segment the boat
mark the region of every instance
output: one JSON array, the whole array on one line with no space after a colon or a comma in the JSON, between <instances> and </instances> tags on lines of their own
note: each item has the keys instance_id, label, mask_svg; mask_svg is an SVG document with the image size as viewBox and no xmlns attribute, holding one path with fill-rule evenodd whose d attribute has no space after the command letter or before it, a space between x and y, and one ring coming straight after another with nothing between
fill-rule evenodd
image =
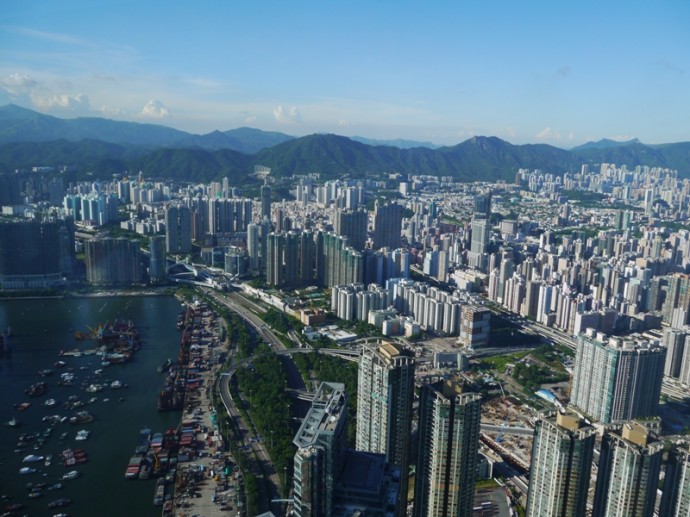
<instances>
[{"instance_id":1,"label":"boat","mask_svg":"<svg viewBox=\"0 0 690 517\"><path fill-rule=\"evenodd\" d=\"M47 489L52 491L60 489L63 487L62 483L58 482L48 486Z\"/></svg>"},{"instance_id":2,"label":"boat","mask_svg":"<svg viewBox=\"0 0 690 517\"><path fill-rule=\"evenodd\" d=\"M59 385L66 386L70 386L74 385L75 376L74 373L69 372L65 372L61 374L60 379L58 382Z\"/></svg>"},{"instance_id":3,"label":"boat","mask_svg":"<svg viewBox=\"0 0 690 517\"><path fill-rule=\"evenodd\" d=\"M69 505L71 502L71 500L67 498L59 498L48 503L48 508L52 508L63 507Z\"/></svg>"},{"instance_id":4,"label":"boat","mask_svg":"<svg viewBox=\"0 0 690 517\"><path fill-rule=\"evenodd\" d=\"M39 396L43 394L47 391L47 385L44 381L40 381L33 384L28 388L24 391L30 396Z\"/></svg>"},{"instance_id":5,"label":"boat","mask_svg":"<svg viewBox=\"0 0 690 517\"><path fill-rule=\"evenodd\" d=\"M83 441L89 438L90 431L86 430L79 430L76 435L75 440L79 441Z\"/></svg>"},{"instance_id":6,"label":"boat","mask_svg":"<svg viewBox=\"0 0 690 517\"><path fill-rule=\"evenodd\" d=\"M18 411L26 411L31 405L31 403L29 402L24 402L15 405L15 409Z\"/></svg>"},{"instance_id":7,"label":"boat","mask_svg":"<svg viewBox=\"0 0 690 517\"><path fill-rule=\"evenodd\" d=\"M73 470L63 474L62 479L65 480L71 480L75 479L79 477L79 473L77 470Z\"/></svg>"},{"instance_id":8,"label":"boat","mask_svg":"<svg viewBox=\"0 0 690 517\"><path fill-rule=\"evenodd\" d=\"M166 372L170 368L172 364L172 361L169 357L162 365L158 367L158 373L162 373Z\"/></svg>"},{"instance_id":9,"label":"boat","mask_svg":"<svg viewBox=\"0 0 690 517\"><path fill-rule=\"evenodd\" d=\"M39 462L44 460L44 456L42 456L30 454L30 455L25 456L23 460L24 463L35 462Z\"/></svg>"},{"instance_id":10,"label":"boat","mask_svg":"<svg viewBox=\"0 0 690 517\"><path fill-rule=\"evenodd\" d=\"M47 407L52 407L56 405L57 403L56 399L50 398L44 402L44 406Z\"/></svg>"},{"instance_id":11,"label":"boat","mask_svg":"<svg viewBox=\"0 0 690 517\"><path fill-rule=\"evenodd\" d=\"M37 498L42 496L43 495L40 489L33 489L28 495L29 498Z\"/></svg>"},{"instance_id":12,"label":"boat","mask_svg":"<svg viewBox=\"0 0 690 517\"><path fill-rule=\"evenodd\" d=\"M89 423L93 421L94 419L93 415L86 411L80 411L74 416L69 419L70 423L75 424L80 424Z\"/></svg>"},{"instance_id":13,"label":"boat","mask_svg":"<svg viewBox=\"0 0 690 517\"><path fill-rule=\"evenodd\" d=\"M13 418L6 422L3 424L9 427L17 427L21 425L21 424L14 416Z\"/></svg>"},{"instance_id":14,"label":"boat","mask_svg":"<svg viewBox=\"0 0 690 517\"><path fill-rule=\"evenodd\" d=\"M19 473L23 475L26 474L31 474L37 472L37 469L30 467L22 467L21 469L20 467Z\"/></svg>"},{"instance_id":15,"label":"boat","mask_svg":"<svg viewBox=\"0 0 690 517\"><path fill-rule=\"evenodd\" d=\"M50 466L52 462L52 454L48 454L45 458L44 463L45 466Z\"/></svg>"},{"instance_id":16,"label":"boat","mask_svg":"<svg viewBox=\"0 0 690 517\"><path fill-rule=\"evenodd\" d=\"M100 384L90 384L85 390L86 392L91 393L95 393L103 390L103 386Z\"/></svg>"},{"instance_id":17,"label":"boat","mask_svg":"<svg viewBox=\"0 0 690 517\"><path fill-rule=\"evenodd\" d=\"M138 479L140 471L143 461L144 457L140 455L136 455L131 457L126 468L125 475L125 479Z\"/></svg>"},{"instance_id":18,"label":"boat","mask_svg":"<svg viewBox=\"0 0 690 517\"><path fill-rule=\"evenodd\" d=\"M110 388L113 389L119 389L123 387L124 386L121 381L117 380L115 380L111 383Z\"/></svg>"},{"instance_id":19,"label":"boat","mask_svg":"<svg viewBox=\"0 0 690 517\"><path fill-rule=\"evenodd\" d=\"M155 489L154 494L153 504L156 506L162 506L164 501L165 493L165 480L162 478L158 478Z\"/></svg>"},{"instance_id":20,"label":"boat","mask_svg":"<svg viewBox=\"0 0 690 517\"><path fill-rule=\"evenodd\" d=\"M51 375L52 375L53 371L50 369L43 369L38 371L39 376L44 377Z\"/></svg>"}]
</instances>

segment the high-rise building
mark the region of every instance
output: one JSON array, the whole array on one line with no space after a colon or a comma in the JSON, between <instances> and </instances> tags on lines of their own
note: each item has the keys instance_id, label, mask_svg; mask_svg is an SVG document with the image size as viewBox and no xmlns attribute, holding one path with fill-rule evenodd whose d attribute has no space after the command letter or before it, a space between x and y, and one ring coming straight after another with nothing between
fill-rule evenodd
<instances>
[{"instance_id":1,"label":"high-rise building","mask_svg":"<svg viewBox=\"0 0 690 517\"><path fill-rule=\"evenodd\" d=\"M7 289L42 289L63 286L64 282L61 272L63 267L61 263L61 227L69 223L58 221L11 220L0 222L0 288ZM69 249L64 253L70 253ZM73 237L71 240L73 248Z\"/></svg>"},{"instance_id":2,"label":"high-rise building","mask_svg":"<svg viewBox=\"0 0 690 517\"><path fill-rule=\"evenodd\" d=\"M666 349L652 343L610 338L607 343L602 335L596 336L589 328L587 334L578 335L570 403L591 417L603 423L629 420L657 415L666 353Z\"/></svg>"},{"instance_id":3,"label":"high-rise building","mask_svg":"<svg viewBox=\"0 0 690 517\"><path fill-rule=\"evenodd\" d=\"M161 235L157 236L152 236L150 239L150 251L149 274L149 280L151 284L160 284L166 282L166 268L165 237Z\"/></svg>"},{"instance_id":4,"label":"high-rise building","mask_svg":"<svg viewBox=\"0 0 690 517\"><path fill-rule=\"evenodd\" d=\"M686 517L690 516L690 451L688 443L676 444L669 452L666 466L662 497L659 512L659 517Z\"/></svg>"},{"instance_id":5,"label":"high-rise building","mask_svg":"<svg viewBox=\"0 0 690 517\"><path fill-rule=\"evenodd\" d=\"M491 214L492 192L488 192L484 193L475 195L473 200L474 204L474 214L485 217L485 218L489 218Z\"/></svg>"},{"instance_id":6,"label":"high-rise building","mask_svg":"<svg viewBox=\"0 0 690 517\"><path fill-rule=\"evenodd\" d=\"M264 184L260 189L261 207L261 220L266 219L271 220L271 189L269 185Z\"/></svg>"},{"instance_id":7,"label":"high-rise building","mask_svg":"<svg viewBox=\"0 0 690 517\"><path fill-rule=\"evenodd\" d=\"M577 517L585 515L591 467L596 433L593 427L585 425L576 415L560 413L556 415L541 415L535 426L526 513L528 517Z\"/></svg>"},{"instance_id":8,"label":"high-rise building","mask_svg":"<svg viewBox=\"0 0 690 517\"><path fill-rule=\"evenodd\" d=\"M491 315L489 308L467 304L462 306L461 311L460 329L458 341L465 347L476 348L487 346L489 342Z\"/></svg>"},{"instance_id":9,"label":"high-rise building","mask_svg":"<svg viewBox=\"0 0 690 517\"><path fill-rule=\"evenodd\" d=\"M681 375L685 355L687 355L690 360L690 354L685 354L686 344L686 339L690 334L690 330L686 327L681 329L666 327L663 333L663 344L667 350L664 370L664 374L669 377L678 379Z\"/></svg>"},{"instance_id":10,"label":"high-rise building","mask_svg":"<svg viewBox=\"0 0 690 517\"><path fill-rule=\"evenodd\" d=\"M304 419L293 441L298 448L294 458L293 514L299 517L315 517L328 516L332 514L333 497L335 482L343 467L346 448L346 436L347 402L343 384L323 382L317 390L310 409Z\"/></svg>"},{"instance_id":11,"label":"high-rise building","mask_svg":"<svg viewBox=\"0 0 690 517\"><path fill-rule=\"evenodd\" d=\"M190 253L192 249L192 220L190 207L182 206L177 206L171 205L166 208L165 213L166 253Z\"/></svg>"},{"instance_id":12,"label":"high-rise building","mask_svg":"<svg viewBox=\"0 0 690 517\"><path fill-rule=\"evenodd\" d=\"M470 249L468 253L468 261L470 266L485 273L488 265L485 255L489 244L490 228L490 221L486 218L473 218L471 222L471 234Z\"/></svg>"},{"instance_id":13,"label":"high-rise building","mask_svg":"<svg viewBox=\"0 0 690 517\"><path fill-rule=\"evenodd\" d=\"M259 224L251 223L247 227L247 250L249 261L249 269L252 274L257 274L260 270L260 255L261 249L260 228Z\"/></svg>"},{"instance_id":14,"label":"high-rise building","mask_svg":"<svg viewBox=\"0 0 690 517\"><path fill-rule=\"evenodd\" d=\"M403 516L406 508L413 401L414 397L414 358L411 353L390 342L374 345L365 345L360 356L358 374L358 407L356 445L356 450L385 454L387 463L400 469L400 489L399 493L402 498L398 506Z\"/></svg>"},{"instance_id":15,"label":"high-rise building","mask_svg":"<svg viewBox=\"0 0 690 517\"><path fill-rule=\"evenodd\" d=\"M462 385L453 381L445 380L423 386L420 394L419 443L419 457L416 473L413 517L468 516L472 514L474 487L476 478L481 406L481 396L476 393L463 393Z\"/></svg>"},{"instance_id":16,"label":"high-rise building","mask_svg":"<svg viewBox=\"0 0 690 517\"><path fill-rule=\"evenodd\" d=\"M647 428L636 422L627 422L606 432L602 439L593 507L593 517L623 516L628 517L653 517L654 509L663 451L663 443L655 439Z\"/></svg>"},{"instance_id":17,"label":"high-rise building","mask_svg":"<svg viewBox=\"0 0 690 517\"><path fill-rule=\"evenodd\" d=\"M266 268L266 283L273 286L282 287L285 282L285 273L283 259L283 253L285 246L285 235L280 233L269 233L267 237Z\"/></svg>"},{"instance_id":18,"label":"high-rise building","mask_svg":"<svg viewBox=\"0 0 690 517\"><path fill-rule=\"evenodd\" d=\"M402 222L403 214L403 207L396 203L391 203L381 204L377 201L375 205L374 218L374 230L373 247L377 249L385 247L392 250L400 247L401 243Z\"/></svg>"},{"instance_id":19,"label":"high-rise building","mask_svg":"<svg viewBox=\"0 0 690 517\"><path fill-rule=\"evenodd\" d=\"M142 282L142 273L139 241L122 238L108 238L97 240L85 241L85 257L87 282L94 285L125 285Z\"/></svg>"},{"instance_id":20,"label":"high-rise building","mask_svg":"<svg viewBox=\"0 0 690 517\"><path fill-rule=\"evenodd\" d=\"M336 211L334 222L334 230L336 234L348 237L349 245L358 251L363 250L367 239L368 219L369 214L367 210L362 207L357 209L340 209Z\"/></svg>"}]
</instances>

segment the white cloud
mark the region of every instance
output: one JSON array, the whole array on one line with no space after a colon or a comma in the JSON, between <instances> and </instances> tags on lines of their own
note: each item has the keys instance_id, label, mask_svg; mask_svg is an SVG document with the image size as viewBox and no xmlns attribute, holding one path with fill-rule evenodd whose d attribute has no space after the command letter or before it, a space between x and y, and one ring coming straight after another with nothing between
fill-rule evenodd
<instances>
[{"instance_id":1,"label":"white cloud","mask_svg":"<svg viewBox=\"0 0 690 517\"><path fill-rule=\"evenodd\" d=\"M29 95L38 84L34 79L27 74L13 73L8 76L0 78L0 86L10 97L14 98Z\"/></svg>"},{"instance_id":2,"label":"white cloud","mask_svg":"<svg viewBox=\"0 0 690 517\"><path fill-rule=\"evenodd\" d=\"M152 99L145 105L139 115L144 118L162 119L169 116L169 112L165 105L161 101L156 99Z\"/></svg>"},{"instance_id":3,"label":"white cloud","mask_svg":"<svg viewBox=\"0 0 690 517\"><path fill-rule=\"evenodd\" d=\"M555 140L560 141L562 138L561 133L557 130L553 129L548 126L535 135L535 137L541 140Z\"/></svg>"},{"instance_id":4,"label":"white cloud","mask_svg":"<svg viewBox=\"0 0 690 517\"><path fill-rule=\"evenodd\" d=\"M88 112L90 108L90 101L88 95L82 93L75 95L62 94L45 97L37 95L32 95L32 101L35 106L41 109L48 110L56 109L73 112Z\"/></svg>"},{"instance_id":5,"label":"white cloud","mask_svg":"<svg viewBox=\"0 0 690 517\"><path fill-rule=\"evenodd\" d=\"M103 105L93 110L99 113L104 117L117 116L124 116L128 113L124 110L107 105Z\"/></svg>"},{"instance_id":6,"label":"white cloud","mask_svg":"<svg viewBox=\"0 0 690 517\"><path fill-rule=\"evenodd\" d=\"M256 116L249 116L244 119L245 124L252 125L256 122Z\"/></svg>"},{"instance_id":7,"label":"white cloud","mask_svg":"<svg viewBox=\"0 0 690 517\"><path fill-rule=\"evenodd\" d=\"M293 124L301 122L302 118L297 107L293 106L287 110L282 107L282 105L274 108L273 113L275 118L278 123L285 124Z\"/></svg>"},{"instance_id":8,"label":"white cloud","mask_svg":"<svg viewBox=\"0 0 690 517\"><path fill-rule=\"evenodd\" d=\"M612 136L608 138L611 140L617 141L619 142L623 142L631 140L636 138L630 135L615 135L617 136Z\"/></svg>"}]
</instances>

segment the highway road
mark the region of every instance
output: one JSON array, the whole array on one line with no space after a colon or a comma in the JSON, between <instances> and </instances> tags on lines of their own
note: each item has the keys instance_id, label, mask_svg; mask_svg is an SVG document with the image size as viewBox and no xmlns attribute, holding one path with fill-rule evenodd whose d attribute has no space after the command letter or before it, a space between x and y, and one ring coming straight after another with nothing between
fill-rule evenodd
<instances>
[{"instance_id":1,"label":"highway road","mask_svg":"<svg viewBox=\"0 0 690 517\"><path fill-rule=\"evenodd\" d=\"M276 515L282 514L285 510L280 503L272 503L269 508L268 501L278 500L281 496L281 479L273 464L262 440L258 440L255 434L250 430L250 426L243 419L231 394L230 387L230 380L237 369L250 363L254 358L247 358L236 363L227 371L221 375L218 387L220 395L229 417L234 424L241 439L241 445L251 458L253 456L257 462L251 469L258 479L262 495L260 503L262 511L272 510ZM205 289L206 294L218 303L232 310L254 327L271 349L276 352L286 349L281 341L264 322L231 296L227 297L209 289ZM268 474L265 478L263 473Z\"/></svg>"}]
</instances>

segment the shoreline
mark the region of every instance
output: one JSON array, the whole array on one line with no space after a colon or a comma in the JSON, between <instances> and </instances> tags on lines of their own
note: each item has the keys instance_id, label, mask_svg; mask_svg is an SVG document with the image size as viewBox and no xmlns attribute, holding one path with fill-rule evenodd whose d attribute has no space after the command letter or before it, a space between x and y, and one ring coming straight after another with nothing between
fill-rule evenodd
<instances>
[{"instance_id":1,"label":"shoreline","mask_svg":"<svg viewBox=\"0 0 690 517\"><path fill-rule=\"evenodd\" d=\"M98 291L91 293L66 292L58 295L38 295L16 296L0 296L0 301L25 300L57 299L80 298L126 297L133 296L170 296L175 294L175 288L168 286L164 287L150 288L143 290L113 289Z\"/></svg>"}]
</instances>

